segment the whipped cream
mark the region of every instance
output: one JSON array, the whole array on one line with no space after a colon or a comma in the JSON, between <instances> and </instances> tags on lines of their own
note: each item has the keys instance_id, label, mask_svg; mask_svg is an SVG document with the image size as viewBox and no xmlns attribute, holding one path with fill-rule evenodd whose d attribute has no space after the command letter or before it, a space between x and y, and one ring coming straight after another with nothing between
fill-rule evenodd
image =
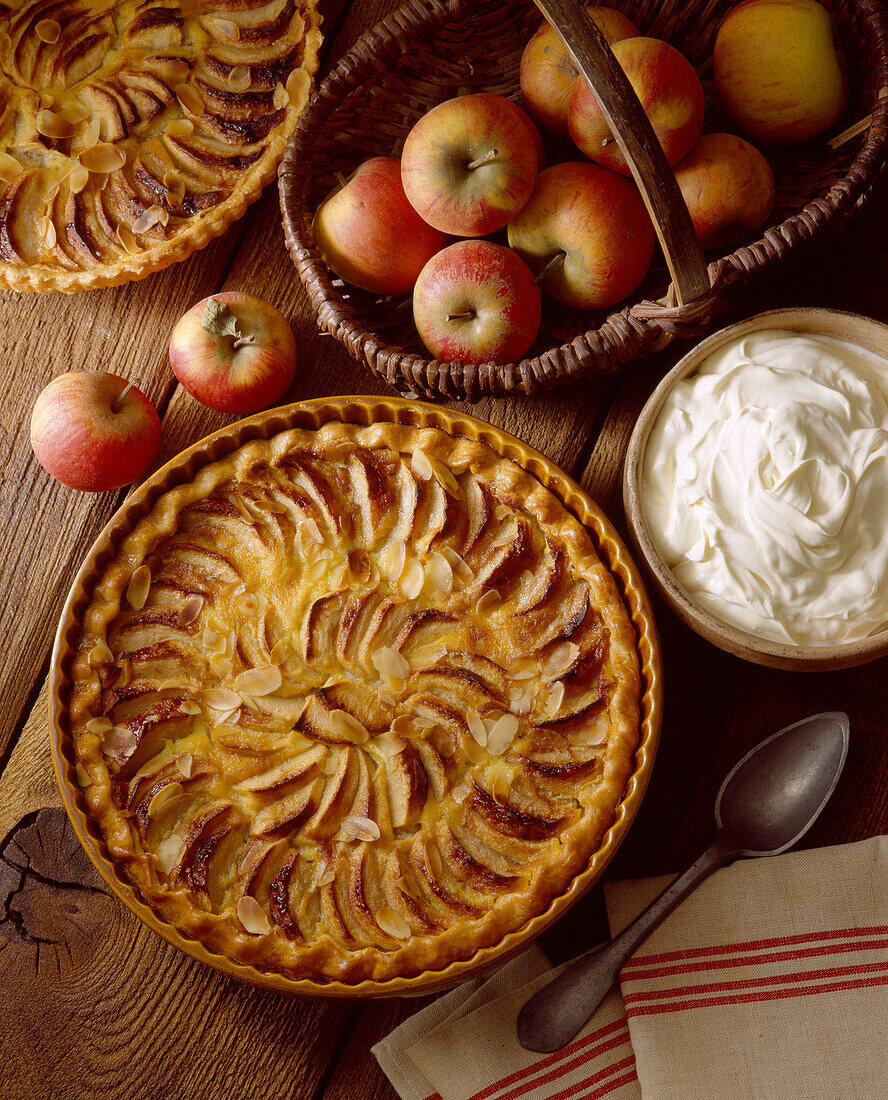
<instances>
[{"instance_id":1,"label":"whipped cream","mask_svg":"<svg viewBox=\"0 0 888 1100\"><path fill-rule=\"evenodd\" d=\"M682 587L699 604L724 621L759 637L794 644L825 645L865 638L888 624L888 361L844 341L780 331L761 331L731 342L714 352L693 375L672 387L647 443L642 480L643 506L656 545Z\"/></svg>"}]
</instances>

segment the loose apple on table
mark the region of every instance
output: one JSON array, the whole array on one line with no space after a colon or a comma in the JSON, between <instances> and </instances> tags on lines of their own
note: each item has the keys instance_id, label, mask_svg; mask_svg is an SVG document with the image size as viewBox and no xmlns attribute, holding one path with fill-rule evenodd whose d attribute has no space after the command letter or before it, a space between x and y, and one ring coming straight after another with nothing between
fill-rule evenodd
<instances>
[{"instance_id":1,"label":"loose apple on table","mask_svg":"<svg viewBox=\"0 0 888 1100\"><path fill-rule=\"evenodd\" d=\"M282 396L295 376L297 353L295 341L289 323L277 309L257 297L241 292L223 292L201 300L180 318L173 331L169 349L170 364L176 376L188 392L203 404L224 413L247 414L268 407Z\"/></svg>"},{"instance_id":2,"label":"loose apple on table","mask_svg":"<svg viewBox=\"0 0 888 1100\"><path fill-rule=\"evenodd\" d=\"M462 237L481 237L503 228L530 197L539 163L534 137L520 109L502 96L484 93L456 97L437 105L420 118L407 135L401 155L402 182L409 202L426 222L445 233Z\"/></svg>"},{"instance_id":3,"label":"loose apple on table","mask_svg":"<svg viewBox=\"0 0 888 1100\"><path fill-rule=\"evenodd\" d=\"M538 332L541 318L541 296L532 274L524 262L511 249L487 240L469 239L452 244L431 258L419 276L413 294L414 321L422 341L433 356L441 360L477 364L489 362L506 363L520 359L530 347Z\"/></svg>"},{"instance_id":4,"label":"loose apple on table","mask_svg":"<svg viewBox=\"0 0 888 1100\"><path fill-rule=\"evenodd\" d=\"M32 449L40 464L57 480L74 489L97 492L118 488L141 478L155 459L160 442L161 426L157 412L147 397L134 385L110 372L67 372L52 380L39 395L32 411L30 434Z\"/></svg>"},{"instance_id":5,"label":"loose apple on table","mask_svg":"<svg viewBox=\"0 0 888 1100\"><path fill-rule=\"evenodd\" d=\"M559 35L549 23L545 23L529 41L522 54L519 71L519 78L522 95L532 117L547 131L564 138L568 137L568 107L578 73ZM641 34L634 24L621 12L608 7L587 5L585 9L609 44Z\"/></svg>"}]
</instances>

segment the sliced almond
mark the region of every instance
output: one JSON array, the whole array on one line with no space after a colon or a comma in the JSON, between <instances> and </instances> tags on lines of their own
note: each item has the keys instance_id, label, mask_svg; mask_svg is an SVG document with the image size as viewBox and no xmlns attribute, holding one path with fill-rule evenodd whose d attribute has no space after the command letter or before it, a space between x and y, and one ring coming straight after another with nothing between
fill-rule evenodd
<instances>
[{"instance_id":1,"label":"sliced almond","mask_svg":"<svg viewBox=\"0 0 888 1100\"><path fill-rule=\"evenodd\" d=\"M515 663L507 669L507 674L510 679L516 681L528 680L540 674L540 667L539 662L532 658L525 658Z\"/></svg>"},{"instance_id":2,"label":"sliced almond","mask_svg":"<svg viewBox=\"0 0 888 1100\"><path fill-rule=\"evenodd\" d=\"M399 581L400 591L406 599L411 600L418 597L425 584L425 573L418 559L412 558L406 565Z\"/></svg>"},{"instance_id":3,"label":"sliced almond","mask_svg":"<svg viewBox=\"0 0 888 1100\"><path fill-rule=\"evenodd\" d=\"M131 607L136 610L140 610L145 606L150 588L151 578L150 570L147 566L143 565L136 569L132 575L126 591L126 597Z\"/></svg>"},{"instance_id":4,"label":"sliced almond","mask_svg":"<svg viewBox=\"0 0 888 1100\"><path fill-rule=\"evenodd\" d=\"M50 18L46 18L38 21L35 25L34 30L39 40L47 44L53 44L57 42L59 38L61 30L61 26L58 21Z\"/></svg>"},{"instance_id":5,"label":"sliced almond","mask_svg":"<svg viewBox=\"0 0 888 1100\"><path fill-rule=\"evenodd\" d=\"M122 763L131 756L137 747L138 741L134 732L127 727L115 726L104 735L103 753Z\"/></svg>"},{"instance_id":6,"label":"sliced almond","mask_svg":"<svg viewBox=\"0 0 888 1100\"><path fill-rule=\"evenodd\" d=\"M514 714L521 715L525 715L529 713L532 708L533 700L533 688L528 686L523 688L517 687L510 690L509 695L510 709Z\"/></svg>"},{"instance_id":7,"label":"sliced almond","mask_svg":"<svg viewBox=\"0 0 888 1100\"><path fill-rule=\"evenodd\" d=\"M273 95L273 105L278 110L286 109L290 103L290 98L283 84L279 82L275 87Z\"/></svg>"},{"instance_id":8,"label":"sliced almond","mask_svg":"<svg viewBox=\"0 0 888 1100\"><path fill-rule=\"evenodd\" d=\"M125 689L131 683L132 677L132 664L129 656L123 656L120 660L120 674L115 683L115 688Z\"/></svg>"},{"instance_id":9,"label":"sliced almond","mask_svg":"<svg viewBox=\"0 0 888 1100\"><path fill-rule=\"evenodd\" d=\"M97 114L92 116L84 129L79 133L79 142L83 151L91 148L96 145L99 140L101 129L101 117Z\"/></svg>"},{"instance_id":10,"label":"sliced almond","mask_svg":"<svg viewBox=\"0 0 888 1100\"><path fill-rule=\"evenodd\" d=\"M234 687L238 692L260 697L274 693L281 687L283 678L280 668L275 665L264 666L264 667L249 669L239 674L234 681Z\"/></svg>"},{"instance_id":11,"label":"sliced almond","mask_svg":"<svg viewBox=\"0 0 888 1100\"><path fill-rule=\"evenodd\" d=\"M90 113L82 104L76 101L69 101L61 107L61 114L75 127L86 121L89 117Z\"/></svg>"},{"instance_id":12,"label":"sliced almond","mask_svg":"<svg viewBox=\"0 0 888 1100\"><path fill-rule=\"evenodd\" d=\"M0 155L0 179L7 183L14 179L24 171L24 167L15 157L3 151Z\"/></svg>"},{"instance_id":13,"label":"sliced almond","mask_svg":"<svg viewBox=\"0 0 888 1100\"><path fill-rule=\"evenodd\" d=\"M170 121L167 126L167 134L173 138L183 138L191 136L194 132L194 124L190 119L184 118L178 118Z\"/></svg>"},{"instance_id":14,"label":"sliced almond","mask_svg":"<svg viewBox=\"0 0 888 1100\"><path fill-rule=\"evenodd\" d=\"M220 18L213 18L206 21L207 29L216 37L224 41L233 42L238 42L240 38L240 29L238 25L231 20Z\"/></svg>"},{"instance_id":15,"label":"sliced almond","mask_svg":"<svg viewBox=\"0 0 888 1100\"><path fill-rule=\"evenodd\" d=\"M182 702L180 709L182 713L189 715L196 715L201 713L201 707L193 700L188 699Z\"/></svg>"},{"instance_id":16,"label":"sliced almond","mask_svg":"<svg viewBox=\"0 0 888 1100\"><path fill-rule=\"evenodd\" d=\"M46 248L51 250L55 248L57 241L57 234L54 223L49 217L43 219L43 226L41 236L44 244Z\"/></svg>"},{"instance_id":17,"label":"sliced almond","mask_svg":"<svg viewBox=\"0 0 888 1100\"><path fill-rule=\"evenodd\" d=\"M354 744L364 744L369 738L369 733L364 725L346 710L336 709L331 712L331 722L336 730Z\"/></svg>"},{"instance_id":18,"label":"sliced almond","mask_svg":"<svg viewBox=\"0 0 888 1100\"><path fill-rule=\"evenodd\" d=\"M563 702L565 691L564 683L558 680L549 690L544 705L544 715L551 718L557 714Z\"/></svg>"},{"instance_id":19,"label":"sliced almond","mask_svg":"<svg viewBox=\"0 0 888 1100\"><path fill-rule=\"evenodd\" d=\"M518 522L515 516L510 514L508 520L502 529L498 534L491 542L491 549L496 549L504 547L514 542L518 535Z\"/></svg>"},{"instance_id":20,"label":"sliced almond","mask_svg":"<svg viewBox=\"0 0 888 1100\"><path fill-rule=\"evenodd\" d=\"M175 760L177 766L184 779L190 778L192 774L193 762L193 757L191 753L182 753L177 756Z\"/></svg>"},{"instance_id":21,"label":"sliced almond","mask_svg":"<svg viewBox=\"0 0 888 1100\"><path fill-rule=\"evenodd\" d=\"M92 173L101 174L109 174L119 170L126 162L126 154L123 148L109 143L98 143L82 151L79 158L82 166Z\"/></svg>"},{"instance_id":22,"label":"sliced almond","mask_svg":"<svg viewBox=\"0 0 888 1100\"><path fill-rule=\"evenodd\" d=\"M203 99L194 85L187 83L182 83L174 87L173 91L181 107L194 118L200 118L205 112L205 105ZM168 186L165 179L164 184Z\"/></svg>"},{"instance_id":23,"label":"sliced almond","mask_svg":"<svg viewBox=\"0 0 888 1100\"><path fill-rule=\"evenodd\" d=\"M443 861L437 846L433 843L429 842L425 846L424 852L426 865L432 878L439 881L443 875Z\"/></svg>"},{"instance_id":24,"label":"sliced almond","mask_svg":"<svg viewBox=\"0 0 888 1100\"><path fill-rule=\"evenodd\" d=\"M462 584L467 584L473 579L474 573L465 561L455 550L448 546L442 548L441 552L450 564L454 578Z\"/></svg>"},{"instance_id":25,"label":"sliced almond","mask_svg":"<svg viewBox=\"0 0 888 1100\"><path fill-rule=\"evenodd\" d=\"M371 657L371 662L375 669L382 674L390 676L396 679L406 679L411 670L410 665L404 657L395 649L383 646L376 650Z\"/></svg>"},{"instance_id":26,"label":"sliced almond","mask_svg":"<svg viewBox=\"0 0 888 1100\"><path fill-rule=\"evenodd\" d=\"M501 603L501 597L499 592L495 589L487 589L476 604L476 612L482 616L489 614Z\"/></svg>"},{"instance_id":27,"label":"sliced almond","mask_svg":"<svg viewBox=\"0 0 888 1100\"><path fill-rule=\"evenodd\" d=\"M157 791L151 799L148 806L147 812L150 819L156 818L167 803L182 793L183 789L181 783L175 782L167 784Z\"/></svg>"},{"instance_id":28,"label":"sliced almond","mask_svg":"<svg viewBox=\"0 0 888 1100\"><path fill-rule=\"evenodd\" d=\"M506 713L498 718L488 730L487 749L493 755L501 755L511 744L520 727L519 719L514 714Z\"/></svg>"},{"instance_id":29,"label":"sliced almond","mask_svg":"<svg viewBox=\"0 0 888 1100\"><path fill-rule=\"evenodd\" d=\"M431 464L434 476L441 486L450 495L456 498L460 496L460 488L458 483L452 472L438 460L430 459Z\"/></svg>"},{"instance_id":30,"label":"sliced almond","mask_svg":"<svg viewBox=\"0 0 888 1100\"><path fill-rule=\"evenodd\" d=\"M252 82L252 75L250 70L247 66L241 65L237 65L228 73L227 82L230 88L236 92L244 92L248 90Z\"/></svg>"},{"instance_id":31,"label":"sliced almond","mask_svg":"<svg viewBox=\"0 0 888 1100\"><path fill-rule=\"evenodd\" d=\"M452 788L451 795L454 801L458 804L462 804L469 796L472 791L468 782L463 782Z\"/></svg>"},{"instance_id":32,"label":"sliced almond","mask_svg":"<svg viewBox=\"0 0 888 1100\"><path fill-rule=\"evenodd\" d=\"M82 763L78 761L75 766L75 773L78 785L82 790L92 785L92 779Z\"/></svg>"},{"instance_id":33,"label":"sliced almond","mask_svg":"<svg viewBox=\"0 0 888 1100\"><path fill-rule=\"evenodd\" d=\"M318 545L322 544L324 540L318 525L314 518L308 517L302 521L300 528L300 532L305 534L311 541Z\"/></svg>"},{"instance_id":34,"label":"sliced almond","mask_svg":"<svg viewBox=\"0 0 888 1100\"><path fill-rule=\"evenodd\" d=\"M433 470L431 462L429 458L421 448L416 448L413 452L411 459L411 469L415 476L422 480L430 480L433 476Z\"/></svg>"},{"instance_id":35,"label":"sliced almond","mask_svg":"<svg viewBox=\"0 0 888 1100\"><path fill-rule=\"evenodd\" d=\"M240 708L242 700L239 694L226 688L217 687L204 690L201 695L205 705L220 712L227 712Z\"/></svg>"},{"instance_id":36,"label":"sliced almond","mask_svg":"<svg viewBox=\"0 0 888 1100\"><path fill-rule=\"evenodd\" d=\"M492 776L492 780L490 786L490 793L496 803L503 806L511 787L512 776L506 767L497 767Z\"/></svg>"},{"instance_id":37,"label":"sliced almond","mask_svg":"<svg viewBox=\"0 0 888 1100\"><path fill-rule=\"evenodd\" d=\"M75 164L68 178L69 186L72 194L80 194L87 186L90 179L89 171L81 164Z\"/></svg>"},{"instance_id":38,"label":"sliced almond","mask_svg":"<svg viewBox=\"0 0 888 1100\"><path fill-rule=\"evenodd\" d=\"M94 668L113 661L113 654L107 645L104 641L100 641L89 652L88 659L90 666Z\"/></svg>"},{"instance_id":39,"label":"sliced almond","mask_svg":"<svg viewBox=\"0 0 888 1100\"><path fill-rule=\"evenodd\" d=\"M161 75L163 80L170 88L187 80L190 70L188 62L180 58L156 58L152 59L152 68Z\"/></svg>"},{"instance_id":40,"label":"sliced almond","mask_svg":"<svg viewBox=\"0 0 888 1100\"><path fill-rule=\"evenodd\" d=\"M334 867L328 866L325 862L321 861L318 865L316 872L315 883L315 888L323 887L328 885L335 881L336 875Z\"/></svg>"},{"instance_id":41,"label":"sliced almond","mask_svg":"<svg viewBox=\"0 0 888 1100\"><path fill-rule=\"evenodd\" d=\"M448 560L441 554L436 552L431 555L425 565L425 574L434 591L438 594L445 596L451 592L453 585L453 570Z\"/></svg>"},{"instance_id":42,"label":"sliced almond","mask_svg":"<svg viewBox=\"0 0 888 1100\"><path fill-rule=\"evenodd\" d=\"M273 664L283 664L293 657L293 646L290 639L285 638L278 641L273 647L270 654L270 659Z\"/></svg>"},{"instance_id":43,"label":"sliced almond","mask_svg":"<svg viewBox=\"0 0 888 1100\"><path fill-rule=\"evenodd\" d=\"M173 833L158 846L155 858L158 869L164 874L169 874L176 866L180 865L187 851L187 846L181 837Z\"/></svg>"},{"instance_id":44,"label":"sliced almond","mask_svg":"<svg viewBox=\"0 0 888 1100\"><path fill-rule=\"evenodd\" d=\"M70 137L75 133L75 127L61 114L57 114L46 108L37 112L35 123L38 133L51 139L62 139Z\"/></svg>"},{"instance_id":45,"label":"sliced almond","mask_svg":"<svg viewBox=\"0 0 888 1100\"><path fill-rule=\"evenodd\" d=\"M347 817L343 820L339 835L341 839L345 841L356 840L366 842L371 842L379 839L381 835L378 824L373 820L367 817L355 815Z\"/></svg>"},{"instance_id":46,"label":"sliced almond","mask_svg":"<svg viewBox=\"0 0 888 1100\"><path fill-rule=\"evenodd\" d=\"M298 67L292 70L286 82L286 89L292 107L303 107L307 101L311 88L311 79L303 67Z\"/></svg>"},{"instance_id":47,"label":"sliced almond","mask_svg":"<svg viewBox=\"0 0 888 1100\"><path fill-rule=\"evenodd\" d=\"M180 629L189 625L197 619L203 609L204 603L203 597L197 595L190 598L184 606L179 612L177 618L177 625Z\"/></svg>"},{"instance_id":48,"label":"sliced almond","mask_svg":"<svg viewBox=\"0 0 888 1100\"><path fill-rule=\"evenodd\" d=\"M393 908L387 907L378 912L375 917L377 923L382 931L393 938L401 940L409 938L411 934L411 929L405 920Z\"/></svg>"},{"instance_id":49,"label":"sliced almond","mask_svg":"<svg viewBox=\"0 0 888 1100\"><path fill-rule=\"evenodd\" d=\"M563 642L550 651L543 663L543 672L552 677L561 675L572 667L580 653L580 649L576 644L569 642Z\"/></svg>"},{"instance_id":50,"label":"sliced almond","mask_svg":"<svg viewBox=\"0 0 888 1100\"><path fill-rule=\"evenodd\" d=\"M385 756L390 757L398 755L407 747L408 743L404 738L391 731L388 731L375 739L374 743Z\"/></svg>"},{"instance_id":51,"label":"sliced almond","mask_svg":"<svg viewBox=\"0 0 888 1100\"><path fill-rule=\"evenodd\" d=\"M265 912L256 899L249 895L240 898L236 907L237 917L244 929L249 933L255 935L264 935L269 933L272 927Z\"/></svg>"},{"instance_id":52,"label":"sliced almond","mask_svg":"<svg viewBox=\"0 0 888 1100\"><path fill-rule=\"evenodd\" d=\"M413 879L406 876L401 876L398 881L398 886L403 893L414 900L421 901L422 897L421 891Z\"/></svg>"},{"instance_id":53,"label":"sliced almond","mask_svg":"<svg viewBox=\"0 0 888 1100\"><path fill-rule=\"evenodd\" d=\"M131 255L135 255L141 251L141 247L136 240L135 236L131 230L123 224L118 224L115 235L126 252Z\"/></svg>"},{"instance_id":54,"label":"sliced almond","mask_svg":"<svg viewBox=\"0 0 888 1100\"><path fill-rule=\"evenodd\" d=\"M322 773L327 776L331 776L335 774L338 769L339 764L336 756L331 753L328 757L324 759L320 766Z\"/></svg>"},{"instance_id":55,"label":"sliced almond","mask_svg":"<svg viewBox=\"0 0 888 1100\"><path fill-rule=\"evenodd\" d=\"M130 227L133 233L137 234L142 234L147 232L159 223L162 212L162 208L155 204L145 209L133 222Z\"/></svg>"},{"instance_id":56,"label":"sliced almond","mask_svg":"<svg viewBox=\"0 0 888 1100\"><path fill-rule=\"evenodd\" d=\"M102 736L112 729L114 724L106 717L99 716L91 719L86 723L86 730L91 733L97 735Z\"/></svg>"},{"instance_id":57,"label":"sliced almond","mask_svg":"<svg viewBox=\"0 0 888 1100\"><path fill-rule=\"evenodd\" d=\"M488 741L488 732L487 727L480 715L476 710L470 708L466 714L466 719L469 730L476 743L480 746L485 747Z\"/></svg>"},{"instance_id":58,"label":"sliced almond","mask_svg":"<svg viewBox=\"0 0 888 1100\"><path fill-rule=\"evenodd\" d=\"M446 656L448 652L447 648L441 641L417 648L410 655L409 659L410 667L416 670L425 670L431 668Z\"/></svg>"},{"instance_id":59,"label":"sliced almond","mask_svg":"<svg viewBox=\"0 0 888 1100\"><path fill-rule=\"evenodd\" d=\"M405 738L412 736L415 732L416 727L412 716L408 714L400 714L392 721L391 728L393 733L398 737Z\"/></svg>"},{"instance_id":60,"label":"sliced almond","mask_svg":"<svg viewBox=\"0 0 888 1100\"><path fill-rule=\"evenodd\" d=\"M380 554L379 565L382 572L392 583L396 583L403 573L406 561L406 545L402 539L394 539L385 546Z\"/></svg>"}]
</instances>

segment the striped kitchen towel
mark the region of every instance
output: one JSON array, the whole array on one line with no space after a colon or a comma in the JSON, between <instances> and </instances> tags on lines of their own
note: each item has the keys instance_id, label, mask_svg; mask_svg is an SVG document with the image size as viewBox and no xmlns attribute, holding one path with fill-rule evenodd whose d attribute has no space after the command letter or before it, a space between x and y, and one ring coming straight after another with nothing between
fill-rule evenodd
<instances>
[{"instance_id":1,"label":"striped kitchen towel","mask_svg":"<svg viewBox=\"0 0 888 1100\"><path fill-rule=\"evenodd\" d=\"M403 1100L720 1100L888 1100L888 838L880 837L859 843L737 863L718 872L685 901L643 945L621 974L620 991L614 990L576 1039L554 1055L525 1052L515 1039L515 1019L524 1001L554 975L535 946L494 973L449 993L405 1022L373 1050ZM612 929L616 933L670 881L664 878L619 883L604 887Z\"/></svg>"}]
</instances>

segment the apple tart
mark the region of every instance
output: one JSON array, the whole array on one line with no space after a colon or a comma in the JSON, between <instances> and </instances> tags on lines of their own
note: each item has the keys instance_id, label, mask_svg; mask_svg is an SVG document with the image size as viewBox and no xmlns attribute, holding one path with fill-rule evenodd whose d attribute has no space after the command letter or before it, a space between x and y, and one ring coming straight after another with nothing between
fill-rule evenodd
<instances>
[{"instance_id":1,"label":"apple tart","mask_svg":"<svg viewBox=\"0 0 888 1100\"><path fill-rule=\"evenodd\" d=\"M227 0L210 6L191 0L0 0L0 288L72 291L113 285L154 272L200 248L240 216L271 178L309 94L321 40L315 0Z\"/></svg>"},{"instance_id":2,"label":"apple tart","mask_svg":"<svg viewBox=\"0 0 888 1100\"><path fill-rule=\"evenodd\" d=\"M611 823L630 774L639 733L640 678L635 631L613 577L598 556L587 531L537 479L484 444L427 427L333 422L247 443L165 494L125 538L91 591L71 665L69 717L79 784L112 858L165 920L228 958L293 977L354 982L434 971L496 943L548 906L586 865Z\"/></svg>"}]
</instances>

